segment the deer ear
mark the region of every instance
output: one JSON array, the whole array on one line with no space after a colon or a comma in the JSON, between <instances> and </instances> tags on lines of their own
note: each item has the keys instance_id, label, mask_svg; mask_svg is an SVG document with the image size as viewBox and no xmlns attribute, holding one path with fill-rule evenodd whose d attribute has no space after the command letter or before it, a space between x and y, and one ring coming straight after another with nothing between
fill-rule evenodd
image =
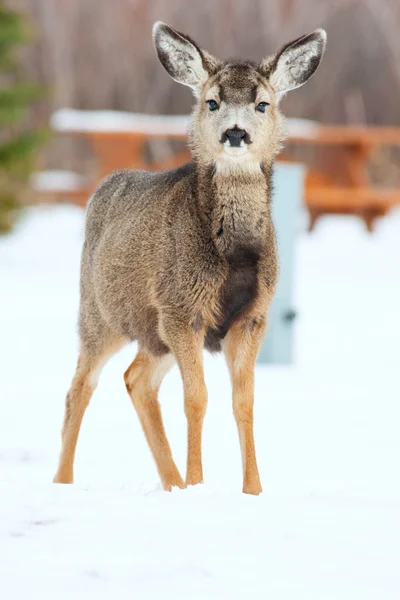
<instances>
[{"instance_id":1,"label":"deer ear","mask_svg":"<svg viewBox=\"0 0 400 600\"><path fill-rule=\"evenodd\" d=\"M209 54L201 49L188 37L176 31L167 25L161 22L155 22L153 29L153 40L158 57L167 72L175 81L188 86L195 90L205 82L218 69L220 62Z\"/></svg>"},{"instance_id":2,"label":"deer ear","mask_svg":"<svg viewBox=\"0 0 400 600\"><path fill-rule=\"evenodd\" d=\"M301 86L312 76L318 67L322 58L325 49L326 41L326 32L322 29L319 29L307 35L301 37L284 46L278 54L263 61L260 66L261 73L268 77L272 86L277 93L282 94Z\"/></svg>"}]
</instances>

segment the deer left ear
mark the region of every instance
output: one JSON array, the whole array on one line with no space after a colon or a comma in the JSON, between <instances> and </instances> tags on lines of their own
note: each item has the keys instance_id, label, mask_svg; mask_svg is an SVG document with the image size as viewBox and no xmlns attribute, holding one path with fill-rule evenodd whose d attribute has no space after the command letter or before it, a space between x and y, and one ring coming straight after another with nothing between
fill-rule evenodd
<instances>
[{"instance_id":1,"label":"deer left ear","mask_svg":"<svg viewBox=\"0 0 400 600\"><path fill-rule=\"evenodd\" d=\"M263 75L269 78L269 81L277 94L284 94L289 91L303 85L314 73L317 69L324 53L327 37L326 32L322 29L319 29L307 35L301 37L289 43L276 55L263 61L260 65L260 70Z\"/></svg>"}]
</instances>

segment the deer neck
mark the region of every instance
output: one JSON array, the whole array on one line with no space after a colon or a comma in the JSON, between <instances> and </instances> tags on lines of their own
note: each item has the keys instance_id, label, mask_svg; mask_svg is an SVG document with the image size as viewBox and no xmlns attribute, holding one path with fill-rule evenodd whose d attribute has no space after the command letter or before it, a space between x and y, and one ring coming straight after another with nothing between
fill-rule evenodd
<instances>
[{"instance_id":1,"label":"deer neck","mask_svg":"<svg viewBox=\"0 0 400 600\"><path fill-rule=\"evenodd\" d=\"M224 169L220 170L212 167L197 169L197 198L199 215L219 253L228 257L233 256L236 251L242 248L261 248L266 237L266 232L270 226L270 207L272 168L272 163L255 169L229 171Z\"/></svg>"}]
</instances>

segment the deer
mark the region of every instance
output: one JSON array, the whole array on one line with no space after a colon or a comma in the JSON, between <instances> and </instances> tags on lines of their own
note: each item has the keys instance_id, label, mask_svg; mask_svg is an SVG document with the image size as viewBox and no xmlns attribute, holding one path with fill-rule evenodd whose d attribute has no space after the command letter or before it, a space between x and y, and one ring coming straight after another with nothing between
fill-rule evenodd
<instances>
[{"instance_id":1,"label":"deer","mask_svg":"<svg viewBox=\"0 0 400 600\"><path fill-rule=\"evenodd\" d=\"M158 21L153 28L153 41L159 60L172 79L192 89L195 99L189 134L192 161L176 169L164 171L120 170L109 175L99 186L88 203L81 263L79 323L80 349L76 371L66 398L61 454L54 483L72 483L76 446L83 416L98 382L99 374L109 358L127 343L137 341L138 353L124 375L124 381L154 459L164 491L203 483L202 450L202 432L208 397L204 379L203 350L224 352L232 386L232 401L241 450L244 493L257 495L262 492L254 441L254 376L256 359L266 330L268 309L278 280L277 247L271 213L273 164L285 137L285 122L279 108L280 99L289 91L301 86L313 75L320 63L326 45L326 31L318 29L287 44L279 52L256 63L251 61L218 59L200 47L189 37ZM183 384L185 413L187 422L187 468L184 482L174 461L163 423L158 394L162 379L177 362Z\"/></svg>"}]
</instances>

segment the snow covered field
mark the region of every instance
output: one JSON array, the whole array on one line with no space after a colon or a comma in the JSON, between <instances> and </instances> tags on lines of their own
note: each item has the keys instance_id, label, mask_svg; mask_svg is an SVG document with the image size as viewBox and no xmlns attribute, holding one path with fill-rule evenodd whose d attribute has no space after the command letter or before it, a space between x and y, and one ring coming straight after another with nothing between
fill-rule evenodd
<instances>
[{"instance_id":1,"label":"snow covered field","mask_svg":"<svg viewBox=\"0 0 400 600\"><path fill-rule=\"evenodd\" d=\"M322 219L313 235L298 235L296 298L300 316L297 327L297 359L294 368L258 366L256 394L256 441L264 494L256 498L242 495L240 455L235 424L231 413L228 375L222 357L206 357L209 404L204 433L204 486L167 493L161 491L149 451L121 377L136 349L128 346L106 366L84 421L77 453L75 486L57 486L50 483L57 464L65 394L74 370L77 353L76 323L79 261L84 215L75 207L49 207L30 210L14 235L0 239L0 590L3 599L168 599L389 600L400 598L400 213L380 222L373 237L366 234L361 223L350 218ZM166 426L177 463L184 472L186 432L180 378L175 368L163 384L161 398Z\"/></svg>"}]
</instances>

